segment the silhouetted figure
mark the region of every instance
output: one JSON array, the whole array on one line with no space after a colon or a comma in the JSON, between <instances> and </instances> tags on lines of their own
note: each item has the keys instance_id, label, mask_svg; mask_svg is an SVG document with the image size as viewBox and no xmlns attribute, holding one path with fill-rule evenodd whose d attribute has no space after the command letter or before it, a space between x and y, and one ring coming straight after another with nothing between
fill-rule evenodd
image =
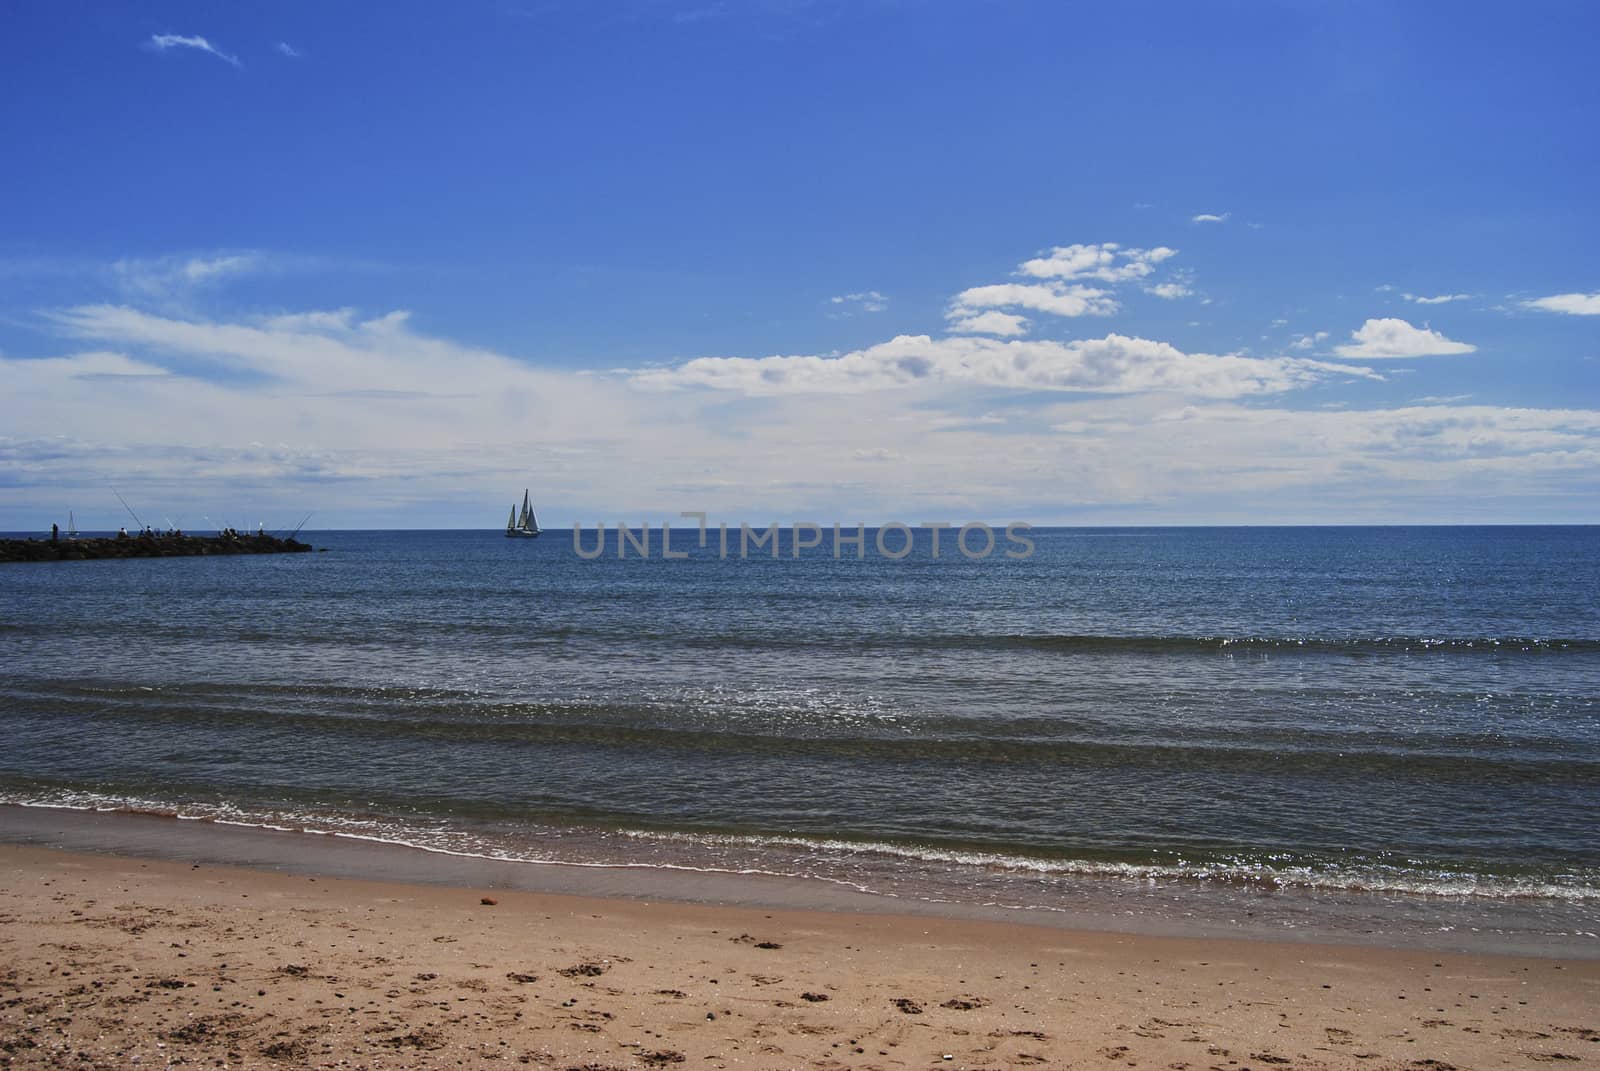
<instances>
[{"instance_id":1,"label":"silhouetted figure","mask_svg":"<svg viewBox=\"0 0 1600 1071\"><path fill-rule=\"evenodd\" d=\"M53 523L52 526L52 534L51 538L52 542L57 542L59 535L59 529L57 524Z\"/></svg>"}]
</instances>

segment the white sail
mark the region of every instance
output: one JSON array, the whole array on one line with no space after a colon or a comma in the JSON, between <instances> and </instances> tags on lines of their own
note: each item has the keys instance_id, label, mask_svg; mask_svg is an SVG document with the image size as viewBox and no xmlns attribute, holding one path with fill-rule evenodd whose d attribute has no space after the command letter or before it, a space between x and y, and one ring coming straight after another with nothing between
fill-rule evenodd
<instances>
[{"instance_id":1,"label":"white sail","mask_svg":"<svg viewBox=\"0 0 1600 1071\"><path fill-rule=\"evenodd\" d=\"M520 515L514 503L505 533L507 537L537 537L540 533L531 503L531 493L529 489L525 489Z\"/></svg>"}]
</instances>

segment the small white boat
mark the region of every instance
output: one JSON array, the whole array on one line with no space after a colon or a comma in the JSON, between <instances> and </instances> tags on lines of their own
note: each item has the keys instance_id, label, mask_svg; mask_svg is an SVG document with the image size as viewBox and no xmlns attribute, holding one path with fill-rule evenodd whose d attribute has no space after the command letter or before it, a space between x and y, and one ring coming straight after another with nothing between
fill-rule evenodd
<instances>
[{"instance_id":1,"label":"small white boat","mask_svg":"<svg viewBox=\"0 0 1600 1071\"><path fill-rule=\"evenodd\" d=\"M531 503L529 493L526 488L519 517L517 506L513 505L505 532L507 538L535 538L541 534Z\"/></svg>"}]
</instances>

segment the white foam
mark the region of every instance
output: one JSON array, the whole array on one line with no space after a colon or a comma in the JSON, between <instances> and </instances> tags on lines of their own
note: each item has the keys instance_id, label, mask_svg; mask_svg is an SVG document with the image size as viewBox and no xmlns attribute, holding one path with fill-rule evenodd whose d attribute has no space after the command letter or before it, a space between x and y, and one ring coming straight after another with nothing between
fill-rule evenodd
<instances>
[{"instance_id":1,"label":"white foam","mask_svg":"<svg viewBox=\"0 0 1600 1071\"><path fill-rule=\"evenodd\" d=\"M368 819L348 815L253 812L225 803L176 805L169 802L77 791L64 791L43 796L0 792L0 803L103 813L126 812L241 827L342 838L414 849L441 855L518 863L624 870L673 870L682 872L814 879L878 895L894 895L889 889L818 870L856 868L869 859L934 864L942 871L976 871L1047 883L1084 879L1113 880L1158 888L1165 884L1214 885L1451 898L1550 900L1572 903L1600 901L1600 874L1571 874L1554 881L1372 863L1337 868L1247 860L1157 863L1038 857L930 846L783 835L705 833L620 829L614 835L638 842L672 844L715 852L769 853L776 848L802 853L787 870L730 861L725 865L672 861L575 859L537 851L527 840L514 849L487 843L479 835L443 826L428 830L393 819ZM525 835L560 841L563 831L527 829Z\"/></svg>"}]
</instances>

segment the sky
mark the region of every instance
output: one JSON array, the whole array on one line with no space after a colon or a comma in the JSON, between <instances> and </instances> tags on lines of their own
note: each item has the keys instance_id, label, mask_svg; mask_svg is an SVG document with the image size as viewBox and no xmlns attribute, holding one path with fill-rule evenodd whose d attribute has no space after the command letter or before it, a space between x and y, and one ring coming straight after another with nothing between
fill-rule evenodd
<instances>
[{"instance_id":1,"label":"sky","mask_svg":"<svg viewBox=\"0 0 1600 1071\"><path fill-rule=\"evenodd\" d=\"M666 521L695 510L734 523L1332 524L1600 522L1600 219L1597 214L1600 7L1584 2L1028 2L1008 0L465 0L455 3L12 3L0 21L0 531L38 531L72 516L86 530L128 523L117 494L156 523L317 528L494 528L528 486L546 527Z\"/></svg>"}]
</instances>

